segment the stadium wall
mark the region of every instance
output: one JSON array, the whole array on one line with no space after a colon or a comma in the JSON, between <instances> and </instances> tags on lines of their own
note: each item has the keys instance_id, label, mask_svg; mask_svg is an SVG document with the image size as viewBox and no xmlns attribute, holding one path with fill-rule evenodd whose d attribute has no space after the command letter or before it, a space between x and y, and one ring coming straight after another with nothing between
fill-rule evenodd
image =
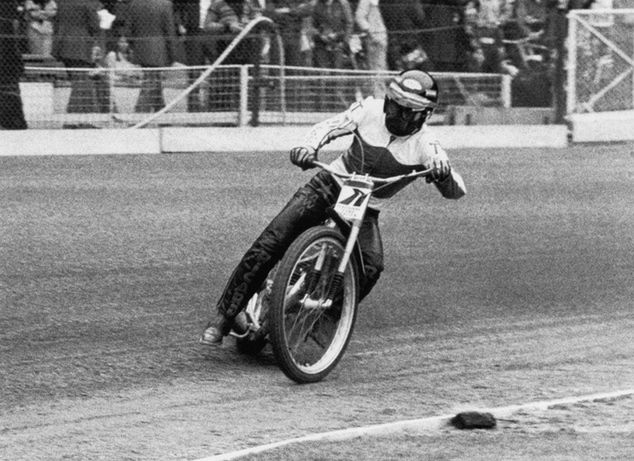
<instances>
[{"instance_id":1,"label":"stadium wall","mask_svg":"<svg viewBox=\"0 0 634 461\"><path fill-rule=\"evenodd\" d=\"M570 115L573 142L603 142L634 141L634 110L627 111L618 111L594 113L574 114Z\"/></svg>"},{"instance_id":2,"label":"stadium wall","mask_svg":"<svg viewBox=\"0 0 634 461\"><path fill-rule=\"evenodd\" d=\"M280 127L213 127L205 128L183 127L170 127L139 129L95 129L2 131L0 137L0 156L96 155L219 152L282 151L300 143L309 130L309 125ZM479 125L475 126L436 126L432 128L445 148L484 148L488 147L503 148L530 147L561 148L567 146L568 128L564 125ZM346 146L348 141L342 138L332 143L329 148L340 149Z\"/></svg>"}]
</instances>

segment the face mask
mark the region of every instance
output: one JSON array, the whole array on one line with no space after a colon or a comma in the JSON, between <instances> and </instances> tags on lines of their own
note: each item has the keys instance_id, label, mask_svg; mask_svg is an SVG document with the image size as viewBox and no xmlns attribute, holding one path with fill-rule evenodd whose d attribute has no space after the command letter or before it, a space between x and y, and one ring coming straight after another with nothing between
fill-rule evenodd
<instances>
[{"instance_id":1,"label":"face mask","mask_svg":"<svg viewBox=\"0 0 634 461\"><path fill-rule=\"evenodd\" d=\"M405 136L413 134L421 128L425 118L426 113L422 111L414 111L409 108L402 107L390 100L386 100L384 108L385 116L385 123L387 128L393 135L400 136Z\"/></svg>"}]
</instances>

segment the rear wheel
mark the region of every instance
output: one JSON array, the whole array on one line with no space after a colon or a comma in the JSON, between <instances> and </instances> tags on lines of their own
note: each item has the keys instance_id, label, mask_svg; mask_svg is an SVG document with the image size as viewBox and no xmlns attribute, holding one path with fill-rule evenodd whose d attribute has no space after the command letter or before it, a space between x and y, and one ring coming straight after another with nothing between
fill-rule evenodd
<instances>
[{"instance_id":1,"label":"rear wheel","mask_svg":"<svg viewBox=\"0 0 634 461\"><path fill-rule=\"evenodd\" d=\"M269 313L271 343L280 368L290 378L299 383L319 382L335 367L343 355L352 333L356 315L359 292L358 283L358 265L352 257L345 270L338 288L332 288L339 262L344 252L346 238L338 231L324 226L309 229L298 237L289 248L280 263L274 280Z\"/></svg>"},{"instance_id":2,"label":"rear wheel","mask_svg":"<svg viewBox=\"0 0 634 461\"><path fill-rule=\"evenodd\" d=\"M257 331L249 331L246 336L240 337L236 337L236 346L239 352L243 354L252 355L257 355L263 350L267 343L266 333L261 329Z\"/></svg>"}]
</instances>

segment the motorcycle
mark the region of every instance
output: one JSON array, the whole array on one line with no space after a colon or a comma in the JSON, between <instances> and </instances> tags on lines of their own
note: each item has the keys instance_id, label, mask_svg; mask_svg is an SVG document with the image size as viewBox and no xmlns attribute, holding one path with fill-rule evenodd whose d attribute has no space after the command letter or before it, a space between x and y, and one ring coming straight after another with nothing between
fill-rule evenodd
<instances>
[{"instance_id":1,"label":"motorcycle","mask_svg":"<svg viewBox=\"0 0 634 461\"><path fill-rule=\"evenodd\" d=\"M287 377L298 383L313 383L324 379L336 366L344 354L351 337L357 314L360 292L359 283L365 275L361 252L357 239L372 193L395 182L429 175L431 170L413 171L407 174L385 178L356 173L342 174L323 162L315 161L314 165L341 179L341 187L336 204L328 210L328 218L321 224L310 228L297 237L271 272L259 291L251 298L246 307L237 317L231 335L236 337L238 350L253 354L260 352L269 341L278 365Z\"/></svg>"}]
</instances>

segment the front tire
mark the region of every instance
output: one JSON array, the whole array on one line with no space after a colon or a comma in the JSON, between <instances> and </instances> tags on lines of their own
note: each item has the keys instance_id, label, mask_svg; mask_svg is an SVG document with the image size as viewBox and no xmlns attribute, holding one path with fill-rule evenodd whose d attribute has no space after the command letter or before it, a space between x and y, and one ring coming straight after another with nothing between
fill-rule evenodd
<instances>
[{"instance_id":1,"label":"front tire","mask_svg":"<svg viewBox=\"0 0 634 461\"><path fill-rule=\"evenodd\" d=\"M324 307L323 303L328 297L333 279L344 251L346 240L338 230L323 226L308 229L300 235L288 249L279 266L273 286L269 315L270 325L270 337L275 356L282 371L291 379L299 383L308 383L320 381L331 372L343 355L349 342L355 322L359 295L359 265L353 256L348 263L339 289L332 297L334 301L330 307ZM315 272L314 267L321 254L324 261L322 271Z\"/></svg>"}]
</instances>

